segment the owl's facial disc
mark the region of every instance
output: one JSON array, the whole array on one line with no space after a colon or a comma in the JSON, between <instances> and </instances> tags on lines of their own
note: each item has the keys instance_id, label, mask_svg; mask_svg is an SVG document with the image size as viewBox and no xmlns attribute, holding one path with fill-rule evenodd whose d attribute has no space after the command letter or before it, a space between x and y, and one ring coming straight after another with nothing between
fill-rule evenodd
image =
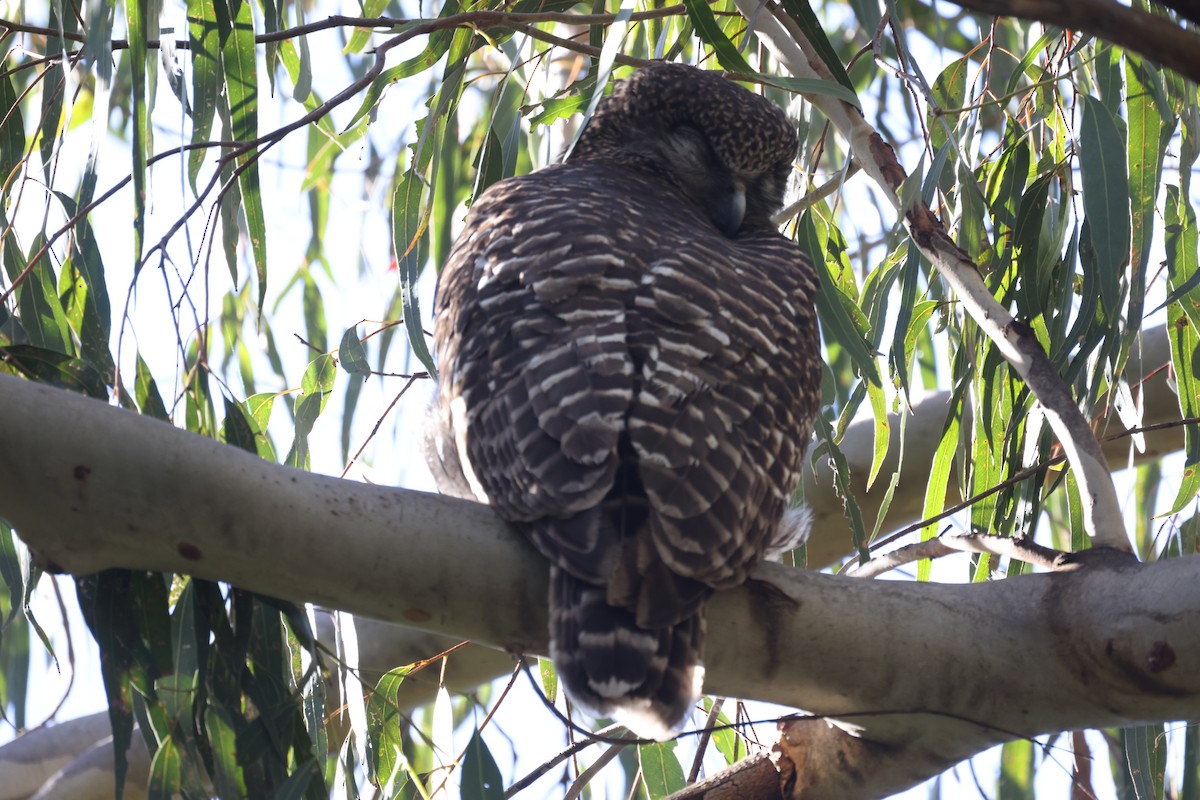
<instances>
[{"instance_id":1,"label":"owl's facial disc","mask_svg":"<svg viewBox=\"0 0 1200 800\"><path fill-rule=\"evenodd\" d=\"M718 157L703 134L693 126L681 125L665 135L647 136L646 140L654 143L644 151L660 164L687 197L700 205L714 226L727 237L734 238L744 222L747 208L747 182L736 175Z\"/></svg>"}]
</instances>

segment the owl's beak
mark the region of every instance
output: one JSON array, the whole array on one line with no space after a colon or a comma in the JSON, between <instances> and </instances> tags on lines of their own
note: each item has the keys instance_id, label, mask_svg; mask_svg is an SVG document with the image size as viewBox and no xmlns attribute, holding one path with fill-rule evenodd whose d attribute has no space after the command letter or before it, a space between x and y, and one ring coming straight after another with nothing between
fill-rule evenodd
<instances>
[{"instance_id":1,"label":"owl's beak","mask_svg":"<svg viewBox=\"0 0 1200 800\"><path fill-rule=\"evenodd\" d=\"M734 238L742 225L746 210L746 195L744 183L735 180L731 192L722 198L715 211L713 222L728 238Z\"/></svg>"}]
</instances>

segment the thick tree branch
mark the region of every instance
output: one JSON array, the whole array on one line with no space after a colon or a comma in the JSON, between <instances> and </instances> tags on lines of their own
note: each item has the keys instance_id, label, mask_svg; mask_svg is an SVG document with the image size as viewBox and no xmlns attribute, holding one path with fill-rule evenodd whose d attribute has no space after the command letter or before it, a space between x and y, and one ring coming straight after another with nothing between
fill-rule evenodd
<instances>
[{"instance_id":1,"label":"thick tree branch","mask_svg":"<svg viewBox=\"0 0 1200 800\"><path fill-rule=\"evenodd\" d=\"M111 746L100 762L92 755L106 742L111 742L112 730L107 712L98 712L61 723L32 730L0 749L0 773L5 777L0 783L0 800L24 800L40 790L46 799L100 800L104 791L112 796L112 759ZM149 755L140 738L135 736L130 756L131 762L130 779L126 789L126 797L135 800L146 797L146 783L150 762ZM93 796L83 789L90 785L99 792Z\"/></svg>"},{"instance_id":2,"label":"thick tree branch","mask_svg":"<svg viewBox=\"0 0 1200 800\"><path fill-rule=\"evenodd\" d=\"M752 754L718 773L672 794L667 800L782 800L780 771L772 760L771 752L764 750Z\"/></svg>"},{"instance_id":3,"label":"thick tree branch","mask_svg":"<svg viewBox=\"0 0 1200 800\"><path fill-rule=\"evenodd\" d=\"M1014 17L1041 22L1089 34L1137 53L1194 81L1200 82L1200 60L1195 56L1200 47L1200 35L1179 26L1168 18L1109 0L1073 0L1067 3L1056 0L951 0L956 4L970 10L996 16Z\"/></svg>"},{"instance_id":4,"label":"thick tree branch","mask_svg":"<svg viewBox=\"0 0 1200 800\"><path fill-rule=\"evenodd\" d=\"M806 797L877 797L923 779L998 741L1063 729L1118 726L1200 716L1200 555L1145 565L1096 565L1072 572L969 585L941 585L859 580L764 565L750 585L714 596L708 616L707 689L720 694L768 700L836 718L859 732L856 737L818 722L804 724L821 734L804 745L811 760L801 775L821 779ZM512 650L544 652L546 642L545 562L483 506L421 493L348 482L272 465L236 449L98 402L0 375L0 512L44 560L62 569L85 573L109 567L185 572L293 600L314 602ZM1014 652L1040 676L1036 682L1011 666Z\"/></svg>"}]
</instances>

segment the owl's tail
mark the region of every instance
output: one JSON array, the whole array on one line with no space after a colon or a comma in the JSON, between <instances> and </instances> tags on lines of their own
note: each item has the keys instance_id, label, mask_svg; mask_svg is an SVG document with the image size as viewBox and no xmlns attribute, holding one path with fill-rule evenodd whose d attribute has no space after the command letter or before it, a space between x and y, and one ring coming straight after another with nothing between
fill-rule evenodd
<instances>
[{"instance_id":1,"label":"owl's tail","mask_svg":"<svg viewBox=\"0 0 1200 800\"><path fill-rule=\"evenodd\" d=\"M551 567L550 587L550 653L563 686L572 700L599 716L611 716L640 737L663 741L672 738L699 697L704 671L699 662L704 636L704 605L693 615L672 626L655 629L639 628L633 612L607 604L605 588L583 582L558 567Z\"/></svg>"}]
</instances>

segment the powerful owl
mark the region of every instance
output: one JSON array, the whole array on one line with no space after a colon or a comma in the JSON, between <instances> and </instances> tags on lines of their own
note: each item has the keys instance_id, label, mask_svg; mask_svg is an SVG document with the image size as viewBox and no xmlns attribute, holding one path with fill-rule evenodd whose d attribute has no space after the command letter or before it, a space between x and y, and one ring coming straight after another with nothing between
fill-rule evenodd
<instances>
[{"instance_id":1,"label":"powerful owl","mask_svg":"<svg viewBox=\"0 0 1200 800\"><path fill-rule=\"evenodd\" d=\"M431 413L430 463L443 491L490 504L550 559L550 654L570 698L600 715L614 716L640 735L666 739L682 723L700 693L705 601L714 590L739 585L766 553L796 533L784 520L819 401L821 366L814 303L817 282L809 260L773 226L798 146L795 130L778 106L714 73L676 64L657 64L637 71L601 102L565 161L491 187L478 198L438 280L434 335L441 376Z\"/></svg>"}]
</instances>

